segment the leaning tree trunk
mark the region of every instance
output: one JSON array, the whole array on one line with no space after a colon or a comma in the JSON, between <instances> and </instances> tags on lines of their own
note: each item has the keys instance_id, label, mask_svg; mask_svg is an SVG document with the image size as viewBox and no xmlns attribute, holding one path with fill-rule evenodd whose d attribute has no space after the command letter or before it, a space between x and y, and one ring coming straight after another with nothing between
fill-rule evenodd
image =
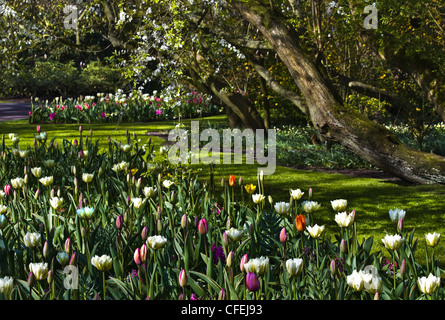
<instances>
[{"instance_id":1,"label":"leaning tree trunk","mask_svg":"<svg viewBox=\"0 0 445 320\"><path fill-rule=\"evenodd\" d=\"M323 77L310 57L306 55L297 43L298 39L277 14L271 12L268 1L264 6L260 4L265 1L246 2L228 1L243 17L246 21L257 27L262 34L271 44L281 60L286 66L305 99L309 112L310 119L318 131L327 138L340 144L381 169L405 180L415 183L445 183L445 159L436 155L425 153L411 149L399 142L386 128L377 124L344 105L337 96L335 91L328 81Z\"/></svg>"}]
</instances>

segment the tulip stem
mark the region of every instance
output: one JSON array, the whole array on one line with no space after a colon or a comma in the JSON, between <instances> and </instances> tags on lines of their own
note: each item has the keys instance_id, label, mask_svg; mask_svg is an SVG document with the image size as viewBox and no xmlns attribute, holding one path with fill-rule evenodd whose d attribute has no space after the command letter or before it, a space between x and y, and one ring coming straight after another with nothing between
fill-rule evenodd
<instances>
[{"instance_id":1,"label":"tulip stem","mask_svg":"<svg viewBox=\"0 0 445 320\"><path fill-rule=\"evenodd\" d=\"M393 276L394 286L394 290L396 290L396 274L395 259L395 250L393 250L393 274L394 272Z\"/></svg>"},{"instance_id":2,"label":"tulip stem","mask_svg":"<svg viewBox=\"0 0 445 320\"><path fill-rule=\"evenodd\" d=\"M319 247L318 249L319 245L319 241L317 237L316 241L316 245L317 261L317 268L319 268Z\"/></svg>"},{"instance_id":3,"label":"tulip stem","mask_svg":"<svg viewBox=\"0 0 445 320\"><path fill-rule=\"evenodd\" d=\"M105 277L105 273L103 270L102 274L103 282L103 299L106 300L106 290Z\"/></svg>"}]
</instances>

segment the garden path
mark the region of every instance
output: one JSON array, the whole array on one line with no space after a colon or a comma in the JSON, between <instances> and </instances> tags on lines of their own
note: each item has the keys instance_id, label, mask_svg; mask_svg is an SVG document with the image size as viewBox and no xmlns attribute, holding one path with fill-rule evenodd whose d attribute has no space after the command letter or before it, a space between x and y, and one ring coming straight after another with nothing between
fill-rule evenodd
<instances>
[{"instance_id":1,"label":"garden path","mask_svg":"<svg viewBox=\"0 0 445 320\"><path fill-rule=\"evenodd\" d=\"M21 119L27 119L31 110L31 105L29 101L25 100L8 100L0 102L0 121L7 121Z\"/></svg>"}]
</instances>

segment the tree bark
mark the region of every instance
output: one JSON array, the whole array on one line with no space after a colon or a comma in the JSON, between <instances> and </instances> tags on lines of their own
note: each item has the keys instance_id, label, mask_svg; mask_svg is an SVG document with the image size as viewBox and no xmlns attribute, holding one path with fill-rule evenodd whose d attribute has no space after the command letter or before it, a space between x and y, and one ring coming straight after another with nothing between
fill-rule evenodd
<instances>
[{"instance_id":1,"label":"tree bark","mask_svg":"<svg viewBox=\"0 0 445 320\"><path fill-rule=\"evenodd\" d=\"M379 168L405 180L415 183L445 183L445 159L436 155L425 153L411 149L399 142L386 128L377 124L344 105L328 80L323 77L312 60L296 42L298 38L293 35L292 31L280 17L277 12L271 13L265 1L248 2L228 1L230 5L237 10L246 21L257 27L264 37L271 43L274 50L286 66L305 99L309 112L310 118L315 128L328 139L337 142Z\"/></svg>"}]
</instances>

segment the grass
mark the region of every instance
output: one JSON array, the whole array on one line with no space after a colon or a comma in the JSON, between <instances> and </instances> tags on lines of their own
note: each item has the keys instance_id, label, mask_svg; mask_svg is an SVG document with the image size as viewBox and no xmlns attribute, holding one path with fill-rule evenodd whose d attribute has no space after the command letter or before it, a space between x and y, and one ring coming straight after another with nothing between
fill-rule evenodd
<instances>
[{"instance_id":1,"label":"grass","mask_svg":"<svg viewBox=\"0 0 445 320\"><path fill-rule=\"evenodd\" d=\"M274 201L289 201L289 189L300 189L307 193L310 187L313 191L313 200L319 202L323 205L315 214L316 223L326 225L328 234L332 236L340 230L334 221L334 214L329 201L337 199L348 199L348 210L356 209L357 232L360 240L374 235L374 250L380 250L385 251L381 239L387 234L392 234L396 233L396 227L389 219L388 210L395 208L401 208L407 212L404 224L404 229L409 231L415 228L415 236L420 240L416 254L419 262L425 263L425 247L424 234L431 232L435 232L445 235L445 204L442 200L445 193L445 186L439 185L414 185L406 183L367 178L357 178L344 175L306 170L297 170L281 166L277 166L275 173L265 177L265 188L266 195L271 195ZM100 146L106 147L109 136L118 141L124 142L126 131L135 132L144 144L148 137L147 132L169 131L177 123L171 120L161 122L137 123L106 124L82 124L84 131L93 130L93 139L100 139ZM227 179L230 174L243 178L243 183L257 183L257 165L244 165L225 164L215 166L215 185L219 185L219 181L223 178ZM36 125L31 125L25 120L0 122L0 135L5 134L5 138L8 143L7 135L11 132L17 133L20 138L20 146L24 148L32 143L36 130ZM50 139L54 137L60 144L63 139L71 140L78 137L79 124L59 124L55 125L43 124L41 130L47 132ZM201 119L215 126L222 126L226 123L223 115ZM445 246L442 241L435 249L435 257L440 259L445 252ZM159 147L165 140L156 136L151 136L152 142ZM203 170L202 179L208 179L208 166L202 165ZM186 124L191 120L183 120ZM445 261L441 261L442 267Z\"/></svg>"}]
</instances>

